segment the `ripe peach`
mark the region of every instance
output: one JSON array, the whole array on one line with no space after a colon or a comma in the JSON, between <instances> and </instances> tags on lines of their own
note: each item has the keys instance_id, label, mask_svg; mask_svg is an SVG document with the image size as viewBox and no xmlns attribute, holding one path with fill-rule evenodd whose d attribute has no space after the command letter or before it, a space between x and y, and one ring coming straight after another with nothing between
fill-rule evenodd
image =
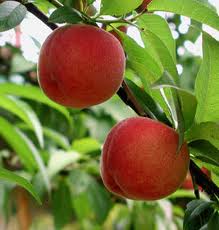
<instances>
[{"instance_id":1,"label":"ripe peach","mask_svg":"<svg viewBox=\"0 0 219 230\"><path fill-rule=\"evenodd\" d=\"M44 92L49 98L62 105L77 108L84 108L104 102L116 93L123 79L125 67L125 55L122 47L119 41L111 34L97 27L89 25L80 24L76 25L70 25L61 27L55 30L46 40L41 49L38 65L38 76L40 85Z\"/></svg>"},{"instance_id":2,"label":"ripe peach","mask_svg":"<svg viewBox=\"0 0 219 230\"><path fill-rule=\"evenodd\" d=\"M139 13L147 9L148 4L153 0L144 0L142 4L135 10Z\"/></svg>"},{"instance_id":3,"label":"ripe peach","mask_svg":"<svg viewBox=\"0 0 219 230\"><path fill-rule=\"evenodd\" d=\"M190 172L188 172L186 178L183 183L181 187L184 189L189 190L193 190L193 185L192 178ZM211 172L207 169L203 167L201 169L203 173L205 173L210 179L211 175ZM199 185L199 190L203 190L202 189Z\"/></svg>"},{"instance_id":4,"label":"ripe peach","mask_svg":"<svg viewBox=\"0 0 219 230\"><path fill-rule=\"evenodd\" d=\"M189 155L186 143L184 143L179 153L177 153L178 139L178 134L171 128L160 122L149 119L147 118L138 117L134 118L129 118L116 125L110 132L105 141L102 153L101 162L101 174L104 184L108 190L117 195L131 199L140 200L156 200L167 196L177 190L184 180L188 171L189 163Z\"/></svg>"}]
</instances>

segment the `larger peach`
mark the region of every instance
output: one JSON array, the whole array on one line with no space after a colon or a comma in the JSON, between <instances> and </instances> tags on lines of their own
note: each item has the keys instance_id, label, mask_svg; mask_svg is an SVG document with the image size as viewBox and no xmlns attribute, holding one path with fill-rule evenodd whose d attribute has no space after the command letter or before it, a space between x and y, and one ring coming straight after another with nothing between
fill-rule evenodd
<instances>
[{"instance_id":1,"label":"larger peach","mask_svg":"<svg viewBox=\"0 0 219 230\"><path fill-rule=\"evenodd\" d=\"M76 25L70 25L61 27L52 32L46 40L41 48L38 66L38 74L40 86L48 97L56 102L65 106L77 108L84 108L104 102L116 93L123 79L125 67L125 57L123 49L119 41L111 34L97 27L83 24Z\"/></svg>"},{"instance_id":2,"label":"larger peach","mask_svg":"<svg viewBox=\"0 0 219 230\"><path fill-rule=\"evenodd\" d=\"M138 118L129 118L116 125L110 132L105 141L102 153L101 162L101 174L104 184L109 191L122 197L138 200L156 200L167 196L177 190L183 182L188 171L189 163L189 155L186 143L184 143L179 153L177 153L178 139L178 135L175 130L157 121L146 118L136 117Z\"/></svg>"}]
</instances>

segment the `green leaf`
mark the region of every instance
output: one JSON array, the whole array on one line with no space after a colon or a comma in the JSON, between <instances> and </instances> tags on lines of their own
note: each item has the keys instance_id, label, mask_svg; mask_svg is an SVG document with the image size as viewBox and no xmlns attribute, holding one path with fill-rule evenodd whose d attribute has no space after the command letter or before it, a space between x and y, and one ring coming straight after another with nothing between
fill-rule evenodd
<instances>
[{"instance_id":1,"label":"green leaf","mask_svg":"<svg viewBox=\"0 0 219 230\"><path fill-rule=\"evenodd\" d=\"M190 143L189 142L190 153L195 156L195 157L203 162L205 162L209 164L211 164L215 166L219 167L219 150L209 143L208 141L204 140L196 140L198 141L194 141Z\"/></svg>"},{"instance_id":2,"label":"green leaf","mask_svg":"<svg viewBox=\"0 0 219 230\"><path fill-rule=\"evenodd\" d=\"M208 25L218 30L219 30L219 18L216 12L212 9L204 4L200 1L194 0L154 0L149 4L148 9L150 11L163 11L172 12L181 15L187 16L195 20Z\"/></svg>"},{"instance_id":3,"label":"green leaf","mask_svg":"<svg viewBox=\"0 0 219 230\"><path fill-rule=\"evenodd\" d=\"M205 122L207 123L195 124L186 132L185 137L188 142L194 141L197 140L206 140L208 141L218 149L219 149L219 124L211 122Z\"/></svg>"},{"instance_id":4,"label":"green leaf","mask_svg":"<svg viewBox=\"0 0 219 230\"><path fill-rule=\"evenodd\" d=\"M218 228L219 224L219 214L217 210L212 216L209 221L207 227L208 230L214 230Z\"/></svg>"},{"instance_id":5,"label":"green leaf","mask_svg":"<svg viewBox=\"0 0 219 230\"><path fill-rule=\"evenodd\" d=\"M40 154L38 150L34 145L31 140L27 138L27 136L22 133L19 131L18 131L20 134L22 138L27 144L29 148L30 149L33 156L38 167L40 173L44 182L48 192L52 191L51 190L51 186L47 171L44 163Z\"/></svg>"},{"instance_id":6,"label":"green leaf","mask_svg":"<svg viewBox=\"0 0 219 230\"><path fill-rule=\"evenodd\" d=\"M50 15L49 20L50 22L57 23L69 23L74 24L78 23L82 21L82 18L80 14L72 8L67 6L64 6L57 9Z\"/></svg>"},{"instance_id":7,"label":"green leaf","mask_svg":"<svg viewBox=\"0 0 219 230\"><path fill-rule=\"evenodd\" d=\"M176 124L175 123L175 127L177 130L179 135L179 139L178 150L180 149L184 141L184 136L185 126L184 119L182 111L182 105L180 100L180 96L176 88L171 88L171 94L169 98L167 98L172 117ZM153 88L163 88L164 85L175 85L177 88L177 86L172 77L169 73L165 71L161 78L152 85Z\"/></svg>"},{"instance_id":8,"label":"green leaf","mask_svg":"<svg viewBox=\"0 0 219 230\"><path fill-rule=\"evenodd\" d=\"M137 22L140 27L144 29L144 30L142 33L149 31L153 34L157 36L157 40L160 39L170 54L174 63L176 64L176 44L174 39L173 39L171 31L166 20L160 16L159 15L151 14L143 14L138 20ZM145 39L145 36L143 36L143 40L146 47L147 45L148 39ZM148 37L150 35L149 33Z\"/></svg>"},{"instance_id":9,"label":"green leaf","mask_svg":"<svg viewBox=\"0 0 219 230\"><path fill-rule=\"evenodd\" d=\"M78 170L73 170L75 171L72 171L69 177L69 184L71 185L71 189L73 201L73 204L76 214L80 220L87 219L95 218L95 220L99 223L103 223L107 216L111 207L111 202L109 194L103 189L103 187L98 184L90 175Z\"/></svg>"},{"instance_id":10,"label":"green leaf","mask_svg":"<svg viewBox=\"0 0 219 230\"><path fill-rule=\"evenodd\" d=\"M50 178L52 177L60 171L64 169L67 166L72 164L73 163L77 162L80 158L79 154L76 152L71 151L71 152L58 151L54 153L53 153L50 158L48 165L48 173Z\"/></svg>"},{"instance_id":11,"label":"green leaf","mask_svg":"<svg viewBox=\"0 0 219 230\"><path fill-rule=\"evenodd\" d=\"M72 149L80 153L85 154L94 152L99 151L100 151L101 147L101 144L95 139L91 138L87 137L89 138L85 138L79 139L74 141L72 145Z\"/></svg>"},{"instance_id":12,"label":"green leaf","mask_svg":"<svg viewBox=\"0 0 219 230\"><path fill-rule=\"evenodd\" d=\"M38 139L40 145L42 148L44 144L42 128L39 120L37 116L30 106L26 103L21 101L21 100L15 98L0 94L0 107L1 107L9 111L17 116L25 122L29 127L33 129Z\"/></svg>"},{"instance_id":13,"label":"green leaf","mask_svg":"<svg viewBox=\"0 0 219 230\"><path fill-rule=\"evenodd\" d=\"M132 222L131 213L128 207L129 206L127 206L123 204L115 203L112 209L111 209L106 221L104 224L104 227L109 230L114 229L115 226L117 226L121 227L122 230L130 230L131 228Z\"/></svg>"},{"instance_id":14,"label":"green leaf","mask_svg":"<svg viewBox=\"0 0 219 230\"><path fill-rule=\"evenodd\" d=\"M120 96L115 95L109 100L108 100L105 102L93 107L93 109L100 111L102 110L103 111L107 114L109 115L117 122L121 121L125 119L136 115L136 113L132 110L130 110L126 104L118 97Z\"/></svg>"},{"instance_id":15,"label":"green leaf","mask_svg":"<svg viewBox=\"0 0 219 230\"><path fill-rule=\"evenodd\" d=\"M66 136L65 136L59 132L55 131L54 129L46 128L48 127L43 127L43 131L44 135L50 139L51 140L52 140L59 146L66 150L69 149L70 145L68 140Z\"/></svg>"},{"instance_id":16,"label":"green leaf","mask_svg":"<svg viewBox=\"0 0 219 230\"><path fill-rule=\"evenodd\" d=\"M218 77L219 79L219 61L218 57L219 49L219 42L205 33L203 35L203 61L199 72L196 80L195 91L197 97L198 103L197 111L196 116L196 121L199 123L203 122L212 121L218 122L219 118L219 99L218 94L219 82Z\"/></svg>"},{"instance_id":17,"label":"green leaf","mask_svg":"<svg viewBox=\"0 0 219 230\"><path fill-rule=\"evenodd\" d=\"M1 183L0 184L0 198L1 196L0 205L0 212L3 219L4 217L4 219L6 223L8 222L11 215L10 204L11 200L10 198L12 189L14 186L14 184L12 183L5 182L1 181L1 177L0 179ZM10 174L10 171L9 172Z\"/></svg>"},{"instance_id":18,"label":"green leaf","mask_svg":"<svg viewBox=\"0 0 219 230\"><path fill-rule=\"evenodd\" d=\"M170 82L167 78L162 77L162 78L152 85L152 88L156 89L157 88L172 88L177 90L179 96L182 112L184 120L185 130L189 129L191 126L193 124L196 112L197 102L196 98L192 93L177 86L176 85L174 82Z\"/></svg>"},{"instance_id":19,"label":"green leaf","mask_svg":"<svg viewBox=\"0 0 219 230\"><path fill-rule=\"evenodd\" d=\"M26 7L20 3L15 1L6 1L2 3L0 3L0 32L6 31L15 27L18 25L19 25L26 15L27 11Z\"/></svg>"},{"instance_id":20,"label":"green leaf","mask_svg":"<svg viewBox=\"0 0 219 230\"><path fill-rule=\"evenodd\" d=\"M146 45L145 44L145 49L149 51L147 45L152 46L152 47L156 53L157 58L156 59L157 62L159 60L164 70L170 73L173 77L176 83L177 82L179 81L179 76L177 70L175 61L171 55L171 54L168 49L165 45L163 41L155 34L148 30L149 31L145 30L142 32L141 33L143 38Z\"/></svg>"},{"instance_id":21,"label":"green leaf","mask_svg":"<svg viewBox=\"0 0 219 230\"><path fill-rule=\"evenodd\" d=\"M123 33L120 33L121 36L123 41L123 45L126 53L127 53L127 60L129 65L138 75L141 79L142 83L143 83L146 90L149 90L149 83L151 83L157 80L162 74L164 70L161 64L155 60L147 50L141 47L131 38Z\"/></svg>"},{"instance_id":22,"label":"green leaf","mask_svg":"<svg viewBox=\"0 0 219 230\"><path fill-rule=\"evenodd\" d=\"M5 181L15 183L24 188L36 199L39 204L41 204L41 203L40 199L38 195L34 189L34 187L25 179L24 178L17 175L16 174L9 171L5 169L1 168L0 169L0 180L4 180Z\"/></svg>"},{"instance_id":23,"label":"green leaf","mask_svg":"<svg viewBox=\"0 0 219 230\"><path fill-rule=\"evenodd\" d=\"M19 157L21 161L24 165L29 171L33 172L37 167L35 160L32 154L32 151L30 147L23 138L23 137L19 131L18 133L18 130L6 120L4 118L0 117L0 134L11 147Z\"/></svg>"},{"instance_id":24,"label":"green leaf","mask_svg":"<svg viewBox=\"0 0 219 230\"><path fill-rule=\"evenodd\" d=\"M167 124L171 124L170 123L161 107L156 102L152 97L130 80L127 79L125 80L137 100L141 105L144 109L146 113L150 115L151 117L160 121Z\"/></svg>"},{"instance_id":25,"label":"green leaf","mask_svg":"<svg viewBox=\"0 0 219 230\"><path fill-rule=\"evenodd\" d=\"M109 15L113 15L117 16L126 14L132 11L138 7L139 6L140 6L143 1L144 0L119 0L121 1L115 0L102 0L101 3L102 3L101 8L101 14Z\"/></svg>"},{"instance_id":26,"label":"green leaf","mask_svg":"<svg viewBox=\"0 0 219 230\"><path fill-rule=\"evenodd\" d=\"M132 215L133 215L133 223L134 229L157 229L156 223L157 221L157 214L158 212L157 207L157 203L136 202L135 202Z\"/></svg>"},{"instance_id":27,"label":"green leaf","mask_svg":"<svg viewBox=\"0 0 219 230\"><path fill-rule=\"evenodd\" d=\"M70 146L69 142L66 136L65 136L61 133L56 131L53 129L45 127L42 127L44 136L48 138L50 140L48 141L53 141L56 145L61 147L66 150L68 150ZM20 129L25 130L29 130L30 128L30 127L23 123L18 123L20 124L16 124Z\"/></svg>"},{"instance_id":28,"label":"green leaf","mask_svg":"<svg viewBox=\"0 0 219 230\"><path fill-rule=\"evenodd\" d=\"M67 185L65 180L60 180L59 184L58 185L58 189L53 192L52 197L52 210L54 218L55 228L55 229L59 230L63 228L66 224L70 223L72 218L73 218L73 211L71 201L71 194L68 185Z\"/></svg>"},{"instance_id":29,"label":"green leaf","mask_svg":"<svg viewBox=\"0 0 219 230\"><path fill-rule=\"evenodd\" d=\"M49 2L50 1L40 0L35 0L33 1L32 1L35 6L39 9L46 14L48 14L50 9L52 9L56 7Z\"/></svg>"},{"instance_id":30,"label":"green leaf","mask_svg":"<svg viewBox=\"0 0 219 230\"><path fill-rule=\"evenodd\" d=\"M170 199L185 198L195 199L194 198L194 192L193 190L179 189L178 190L167 197ZM204 194L206 193L200 193L201 200L202 199L207 200L209 199L207 195Z\"/></svg>"},{"instance_id":31,"label":"green leaf","mask_svg":"<svg viewBox=\"0 0 219 230\"><path fill-rule=\"evenodd\" d=\"M21 85L9 83L3 83L1 84L0 85L0 93L3 94L13 95L22 97L36 101L47 105L55 109L64 115L68 121L71 126L72 124L72 123L68 110L62 106L52 101L43 94L41 90L37 87L29 85Z\"/></svg>"},{"instance_id":32,"label":"green leaf","mask_svg":"<svg viewBox=\"0 0 219 230\"><path fill-rule=\"evenodd\" d=\"M214 211L213 207L214 202L205 201L201 200L194 200L188 204L187 207L185 214L183 228L185 230L198 230L208 222L211 216Z\"/></svg>"},{"instance_id":33,"label":"green leaf","mask_svg":"<svg viewBox=\"0 0 219 230\"><path fill-rule=\"evenodd\" d=\"M26 60L21 54L15 54L14 56L13 54L11 65L11 73L21 73L29 71L33 69L34 67L35 69L36 64Z\"/></svg>"}]
</instances>

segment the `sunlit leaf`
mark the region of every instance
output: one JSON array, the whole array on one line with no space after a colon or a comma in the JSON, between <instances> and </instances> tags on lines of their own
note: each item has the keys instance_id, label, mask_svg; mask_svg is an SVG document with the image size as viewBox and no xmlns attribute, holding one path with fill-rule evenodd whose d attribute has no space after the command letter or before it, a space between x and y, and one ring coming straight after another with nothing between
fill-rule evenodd
<instances>
[{"instance_id":1,"label":"sunlit leaf","mask_svg":"<svg viewBox=\"0 0 219 230\"><path fill-rule=\"evenodd\" d=\"M0 180L3 180L8 182L15 183L21 186L27 190L37 201L40 205L41 203L40 199L38 195L34 189L34 187L25 179L24 178L17 175L16 174L9 171L5 169L1 168L0 169Z\"/></svg>"},{"instance_id":2,"label":"sunlit leaf","mask_svg":"<svg viewBox=\"0 0 219 230\"><path fill-rule=\"evenodd\" d=\"M27 12L27 10L25 6L18 2L14 1L6 1L1 3L0 4L0 32L8 30L13 28L21 23L21 22L24 18Z\"/></svg>"},{"instance_id":3,"label":"sunlit leaf","mask_svg":"<svg viewBox=\"0 0 219 230\"><path fill-rule=\"evenodd\" d=\"M150 11L164 11L171 12L182 15L187 16L195 20L213 27L214 28L218 30L219 30L219 17L216 12L205 4L203 4L203 2L195 0L154 0L149 4L148 9Z\"/></svg>"}]
</instances>

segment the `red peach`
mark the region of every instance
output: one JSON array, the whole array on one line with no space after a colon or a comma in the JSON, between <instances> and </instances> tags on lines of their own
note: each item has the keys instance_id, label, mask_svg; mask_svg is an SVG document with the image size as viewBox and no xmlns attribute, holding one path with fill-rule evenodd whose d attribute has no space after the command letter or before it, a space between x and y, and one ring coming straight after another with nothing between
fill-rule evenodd
<instances>
[{"instance_id":1,"label":"red peach","mask_svg":"<svg viewBox=\"0 0 219 230\"><path fill-rule=\"evenodd\" d=\"M167 196L177 190L183 182L188 171L189 163L189 155L186 143L184 143L179 153L177 153L178 141L178 135L175 130L163 124L163 123L146 118L137 117L135 118L129 118L116 125L110 132L105 141L102 153L101 162L101 174L104 184L109 191L119 196L137 200L156 200Z\"/></svg>"},{"instance_id":2,"label":"red peach","mask_svg":"<svg viewBox=\"0 0 219 230\"><path fill-rule=\"evenodd\" d=\"M111 34L97 27L89 25L79 24L77 25L70 25L58 28L47 38L41 49L38 66L38 76L40 85L44 92L50 99L62 105L77 108L84 108L104 102L115 94L122 82L125 69L125 55L122 47L118 40Z\"/></svg>"}]
</instances>

